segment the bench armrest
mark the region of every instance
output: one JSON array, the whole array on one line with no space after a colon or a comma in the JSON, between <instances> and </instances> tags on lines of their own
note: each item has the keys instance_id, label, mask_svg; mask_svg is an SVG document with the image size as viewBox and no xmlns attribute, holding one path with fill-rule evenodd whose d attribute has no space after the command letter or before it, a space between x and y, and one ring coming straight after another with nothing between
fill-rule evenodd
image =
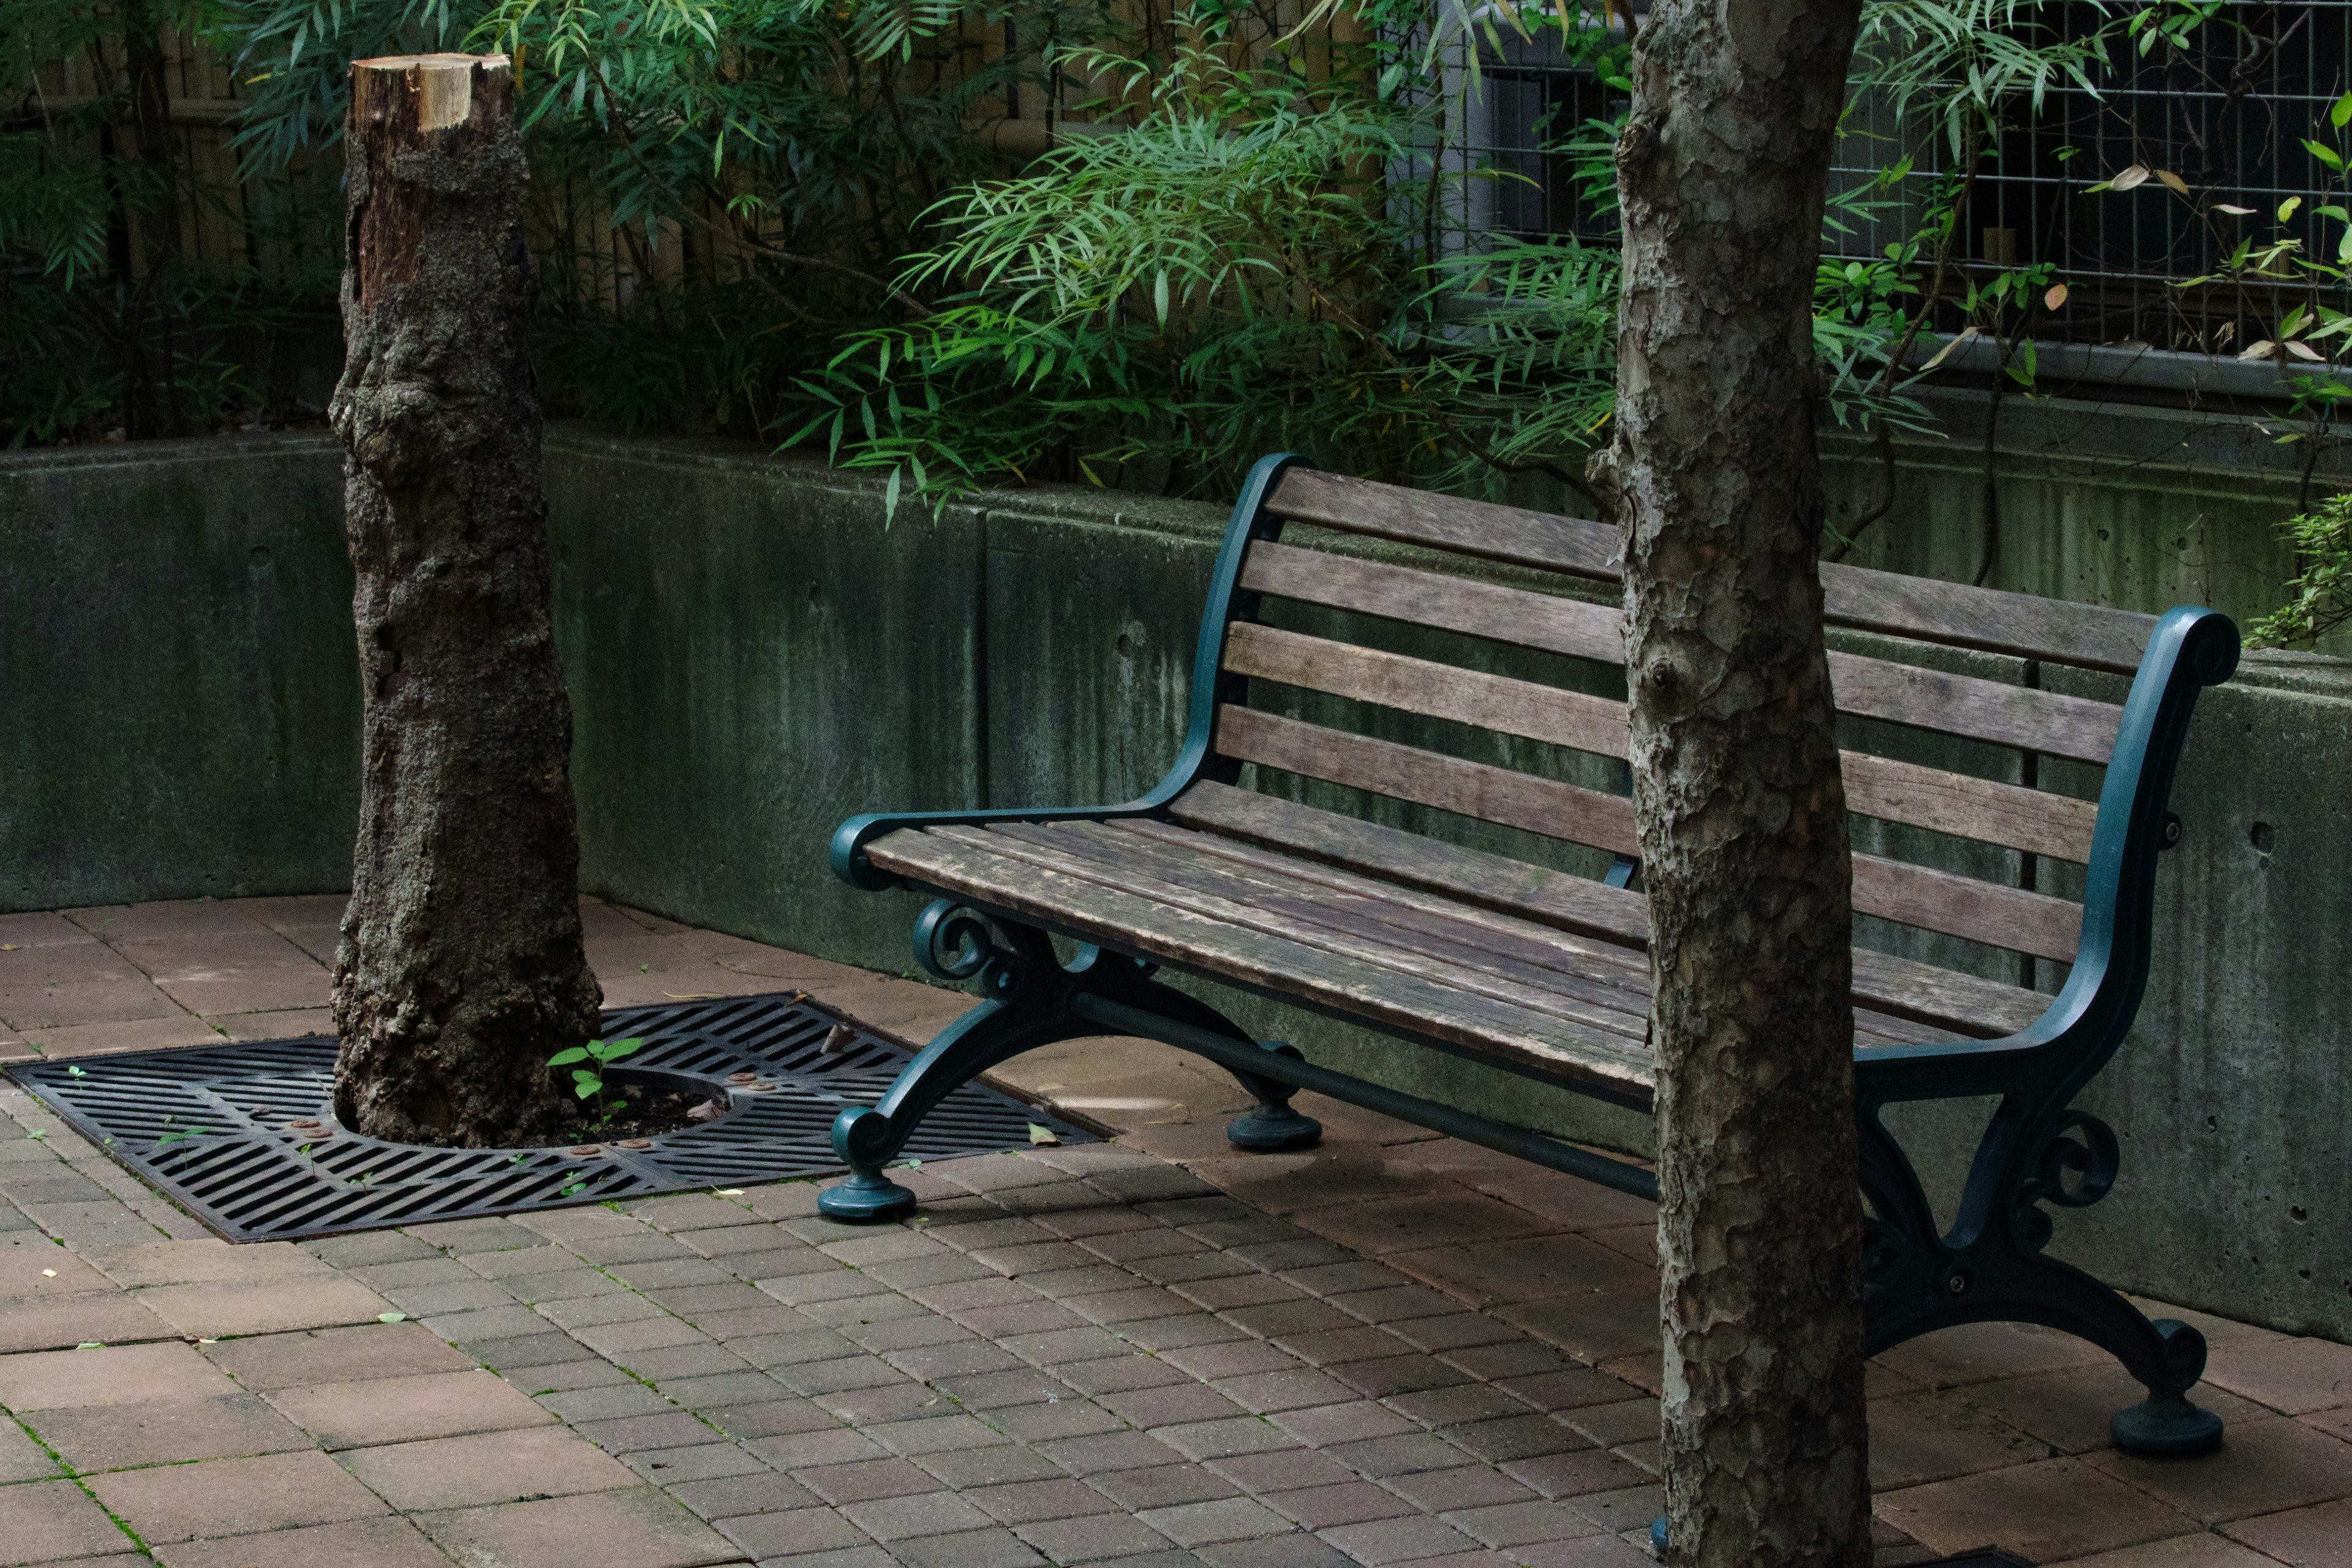
<instances>
[{"instance_id":1,"label":"bench armrest","mask_svg":"<svg viewBox=\"0 0 2352 1568\"><path fill-rule=\"evenodd\" d=\"M832 837L828 859L835 874L855 887L875 891L896 885L898 879L871 866L864 849L876 839L898 829L1011 822L1096 821L1157 815L1180 794L1204 776L1230 783L1238 768L1218 764L1210 749L1219 703L1240 700L1239 679L1223 672L1226 626L1234 616L1239 574L1250 542L1280 531L1281 521L1267 512L1265 502L1285 471L1304 463L1290 453L1263 457L1253 468L1237 499L1214 566L1192 667L1187 731L1176 760L1160 782L1146 794L1124 804L1087 807L987 809L865 814L844 821Z\"/></svg>"},{"instance_id":2,"label":"bench armrest","mask_svg":"<svg viewBox=\"0 0 2352 1568\"><path fill-rule=\"evenodd\" d=\"M1985 1069L1969 1059L2046 1053L2061 1103L2097 1072L2117 1047L2137 1014L2151 969L2155 880L2160 854L2178 843L2182 826L2168 807L2170 789L2199 691L2229 679L2239 661L2238 628L2226 616L2201 606L2182 605L2159 617L2127 697L2103 787L2086 874L2082 937L2067 982L2037 1023L2001 1039L1883 1048L1857 1066L1881 1098L1897 1100L1975 1091Z\"/></svg>"}]
</instances>

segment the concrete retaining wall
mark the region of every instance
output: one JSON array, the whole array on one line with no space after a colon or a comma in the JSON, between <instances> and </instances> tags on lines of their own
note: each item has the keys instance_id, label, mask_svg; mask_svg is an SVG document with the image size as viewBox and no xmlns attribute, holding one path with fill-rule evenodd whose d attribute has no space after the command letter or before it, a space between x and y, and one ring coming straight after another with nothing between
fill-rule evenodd
<instances>
[{"instance_id":1,"label":"concrete retaining wall","mask_svg":"<svg viewBox=\"0 0 2352 1568\"><path fill-rule=\"evenodd\" d=\"M824 836L851 810L1122 799L1159 777L1181 731L1191 645L1222 516L1218 509L1087 493L1009 495L882 528L876 488L822 469L711 446L614 439L569 429L549 439L559 635L575 696L575 772L590 889L658 912L835 957L904 970L911 898L853 894L824 870ZM340 887L347 863L356 731L337 458L328 443L299 438L0 459L0 909ZM2190 829L2165 879L2157 981L2136 1038L2084 1100L2122 1136L2125 1174L2107 1203L2061 1220L2058 1251L2131 1289L2239 1317L2352 1340L2352 1087L2342 1069L2352 951L2352 835L2341 782L2352 763L2352 680L2335 660L2259 655L2202 709L2176 801ZM1368 1077L1556 1130L1637 1147L1643 1126L1488 1070L1245 1000L1235 1014ZM1947 1184L1975 1132L1950 1109L1913 1116Z\"/></svg>"}]
</instances>

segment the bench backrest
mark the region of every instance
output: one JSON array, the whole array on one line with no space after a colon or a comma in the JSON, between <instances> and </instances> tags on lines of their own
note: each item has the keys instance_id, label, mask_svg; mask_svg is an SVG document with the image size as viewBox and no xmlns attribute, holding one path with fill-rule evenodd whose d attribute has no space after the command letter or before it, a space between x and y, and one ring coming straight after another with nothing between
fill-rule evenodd
<instances>
[{"instance_id":1,"label":"bench backrest","mask_svg":"<svg viewBox=\"0 0 2352 1568\"><path fill-rule=\"evenodd\" d=\"M2098 948L2098 986L2128 984L2133 1007L2144 975L2146 934L2116 931L2117 909L2148 900L2155 854L2172 830L2164 800L2196 687L2226 679L2237 657L2234 627L2213 612L2185 608L2159 617L1832 563L1822 570L1828 623L1900 638L1931 660L1938 649L1977 650L2026 658L2028 674L2054 666L2137 676L2125 704L1853 653L1830 655L1837 708L1853 720L1843 767L1850 808L1859 816L2083 868L2036 876L2032 858L1975 856L2011 868L2004 879L1926 864L1884 853L1855 854L1855 910L1907 927L2067 964ZM1599 583L1620 580L1618 536L1601 524L1343 478L1279 457L1256 467L1234 517L1195 666L1195 736L1207 722L1205 777L1234 778L1244 763L1632 857L1638 852L1629 796L1294 716L1287 688L1622 761L1628 751L1628 712L1622 700L1268 624L1268 611L1284 601L1622 668L1621 607L1480 579L1484 562ZM2041 784L2049 769L2011 764L2012 781L1883 754L1870 743L1906 730L1955 737L1983 758L2058 759L2107 769L2100 804ZM1326 546L1351 534L1405 543L1434 553L1410 566ZM2119 933L2141 952L2132 973L2105 973ZM2070 883L2084 889L2082 901L2049 889Z\"/></svg>"}]
</instances>

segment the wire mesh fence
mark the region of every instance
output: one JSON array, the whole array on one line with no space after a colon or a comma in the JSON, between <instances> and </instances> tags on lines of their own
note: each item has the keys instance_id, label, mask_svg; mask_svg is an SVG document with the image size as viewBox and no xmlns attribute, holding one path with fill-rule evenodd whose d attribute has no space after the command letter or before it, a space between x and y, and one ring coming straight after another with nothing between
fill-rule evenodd
<instances>
[{"instance_id":1,"label":"wire mesh fence","mask_svg":"<svg viewBox=\"0 0 2352 1568\"><path fill-rule=\"evenodd\" d=\"M2065 306L2034 323L2038 337L2221 353L2244 347L2315 289L2311 275L2263 279L2228 266L2239 247L2292 240L2304 257L2333 267L2352 258L2338 128L2329 111L2352 85L2352 0L2198 0L2203 19L2142 49L2137 34L2112 37L2094 90L2059 84L2034 108L2019 102L1996 144L1987 146L1960 210L1951 258L1962 277L2042 266L2069 286ZM1468 174L1455 201L1470 232L1604 238L1610 230L1590 189L1580 187L1573 142L1591 142L1625 102L1551 35L1458 44L1450 70L1458 146L1450 162ZM1908 171L1874 194L1872 212L1824 235L1828 255L1872 258L1918 236L1937 187L1965 166L1966 152L1896 116L1884 96L1863 92L1852 107L1833 156L1832 188L1867 187L1907 159ZM2116 7L2078 0L2030 7L2024 22L2042 43L2081 38L2117 22Z\"/></svg>"}]
</instances>

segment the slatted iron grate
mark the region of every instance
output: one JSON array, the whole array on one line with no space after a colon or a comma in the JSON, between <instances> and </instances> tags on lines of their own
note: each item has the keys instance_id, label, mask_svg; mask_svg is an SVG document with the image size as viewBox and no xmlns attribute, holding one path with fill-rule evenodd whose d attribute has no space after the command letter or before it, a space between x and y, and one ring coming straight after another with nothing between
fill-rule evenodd
<instances>
[{"instance_id":1,"label":"slatted iron grate","mask_svg":"<svg viewBox=\"0 0 2352 1568\"><path fill-rule=\"evenodd\" d=\"M804 998L772 994L611 1010L604 1015L604 1037L644 1037L645 1047L608 1072L612 1080L706 1092L731 1108L713 1121L625 1148L617 1143L508 1151L441 1149L388 1142L341 1130L331 1109L335 1041L324 1037L181 1048L11 1068L12 1076L90 1139L231 1241L286 1239L584 1204L716 1185L739 1185L840 1172L828 1134L844 1104L873 1104L908 1062L910 1048ZM1001 1092L968 1084L926 1118L906 1152L925 1159L1030 1146L1033 1122L1067 1142L1088 1142L1088 1132ZM309 1120L324 1125L324 1134L291 1126Z\"/></svg>"}]
</instances>

